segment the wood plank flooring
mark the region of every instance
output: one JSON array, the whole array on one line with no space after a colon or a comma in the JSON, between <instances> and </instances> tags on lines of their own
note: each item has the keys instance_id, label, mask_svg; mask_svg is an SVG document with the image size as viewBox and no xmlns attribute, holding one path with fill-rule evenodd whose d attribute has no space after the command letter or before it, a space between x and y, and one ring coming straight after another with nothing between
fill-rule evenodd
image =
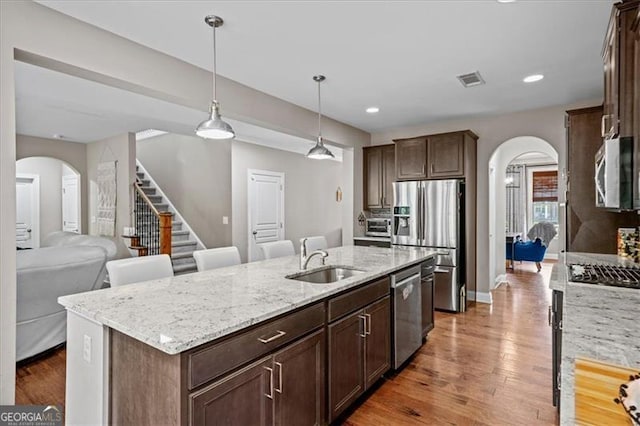
<instances>
[{"instance_id":1,"label":"wood plank flooring","mask_svg":"<svg viewBox=\"0 0 640 426\"><path fill-rule=\"evenodd\" d=\"M55 405L62 406L64 413L65 397L66 353L66 349L63 347L53 351L34 361L24 365L18 365L16 373L16 404L21 405L35 404L36 405Z\"/></svg>"},{"instance_id":2,"label":"wood plank flooring","mask_svg":"<svg viewBox=\"0 0 640 426\"><path fill-rule=\"evenodd\" d=\"M517 265L515 273L508 275L509 286L504 284L493 292L493 305L477 304L463 314L436 313L436 327L431 333L428 341L405 369L395 376L387 380L357 409L343 423L348 426L395 425L551 425L559 423L551 398L551 331L547 324L547 308L550 303L550 293L547 286L553 263L544 263L541 274L535 273L535 264ZM56 404L64 406L65 350L61 349L35 362L18 368L16 387L16 403L21 404Z\"/></svg>"},{"instance_id":3,"label":"wood plank flooring","mask_svg":"<svg viewBox=\"0 0 640 426\"><path fill-rule=\"evenodd\" d=\"M348 426L397 425L553 425L558 424L558 417L552 404L551 331L547 321L548 306L551 302L551 294L547 287L553 263L544 263L542 272L538 275L534 264L516 264L516 272L508 275L509 286L504 284L493 292L493 305L477 304L463 314L436 313L436 327L430 334L429 340L404 370L384 383L356 410L343 422Z\"/></svg>"}]
</instances>

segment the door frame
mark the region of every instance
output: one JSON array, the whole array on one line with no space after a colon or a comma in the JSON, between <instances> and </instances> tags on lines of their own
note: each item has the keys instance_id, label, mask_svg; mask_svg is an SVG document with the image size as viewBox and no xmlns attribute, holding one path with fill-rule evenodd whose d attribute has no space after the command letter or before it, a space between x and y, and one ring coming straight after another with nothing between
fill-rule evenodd
<instances>
[{"instance_id":1,"label":"door frame","mask_svg":"<svg viewBox=\"0 0 640 426\"><path fill-rule=\"evenodd\" d=\"M32 217L32 227L31 225L32 233L32 242L33 248L40 248L40 176L36 174L20 173L16 173L16 184L19 179L24 180L31 180L33 185L32 200L32 204L33 208L31 213ZM16 200L16 207L17 205L17 198Z\"/></svg>"},{"instance_id":2,"label":"door frame","mask_svg":"<svg viewBox=\"0 0 640 426\"><path fill-rule=\"evenodd\" d=\"M283 240L285 236L285 172L276 172L258 169L247 169L247 218L248 218L246 231L247 233L247 261L250 262L254 260L255 256L252 250L253 245L252 243L253 237L251 229L252 219L252 208L253 191L251 183L251 176L257 174L271 176L280 178L282 187L281 196L281 203L280 207L282 214L281 221L282 225L279 230L279 240Z\"/></svg>"},{"instance_id":3,"label":"door frame","mask_svg":"<svg viewBox=\"0 0 640 426\"><path fill-rule=\"evenodd\" d=\"M82 207L81 203L82 201L81 190L82 192L81 183L81 175L75 173L72 175L63 175L61 178L61 187L63 192L65 188L65 179L72 177L76 180L76 184L77 214L77 233L82 235ZM64 192L61 197L61 204L62 228L64 231ZM72 167L66 166L70 168Z\"/></svg>"}]
</instances>

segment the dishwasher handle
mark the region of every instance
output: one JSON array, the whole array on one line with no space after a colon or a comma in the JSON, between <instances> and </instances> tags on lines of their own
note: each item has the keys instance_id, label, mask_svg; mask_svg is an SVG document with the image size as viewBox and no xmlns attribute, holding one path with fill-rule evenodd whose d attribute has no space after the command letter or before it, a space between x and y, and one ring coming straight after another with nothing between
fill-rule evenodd
<instances>
[{"instance_id":1,"label":"dishwasher handle","mask_svg":"<svg viewBox=\"0 0 640 426\"><path fill-rule=\"evenodd\" d=\"M397 289L405 286L413 282L415 283L419 283L421 278L421 274L419 272L406 278L396 283L392 283L392 287Z\"/></svg>"}]
</instances>

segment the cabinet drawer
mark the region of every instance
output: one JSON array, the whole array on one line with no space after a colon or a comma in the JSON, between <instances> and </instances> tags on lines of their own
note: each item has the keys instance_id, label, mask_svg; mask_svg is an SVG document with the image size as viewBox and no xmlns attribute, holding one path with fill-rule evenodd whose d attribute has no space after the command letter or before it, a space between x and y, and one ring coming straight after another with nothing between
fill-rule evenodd
<instances>
[{"instance_id":1,"label":"cabinet drawer","mask_svg":"<svg viewBox=\"0 0 640 426\"><path fill-rule=\"evenodd\" d=\"M388 277L384 278L342 295L329 300L328 307L328 320L331 322L349 313L361 308L370 303L390 293L390 282Z\"/></svg>"},{"instance_id":2,"label":"cabinet drawer","mask_svg":"<svg viewBox=\"0 0 640 426\"><path fill-rule=\"evenodd\" d=\"M324 324L324 318L325 314L324 303L320 303L257 327L221 342L195 352L188 355L188 386L190 390L199 386L248 362L256 359Z\"/></svg>"}]
</instances>

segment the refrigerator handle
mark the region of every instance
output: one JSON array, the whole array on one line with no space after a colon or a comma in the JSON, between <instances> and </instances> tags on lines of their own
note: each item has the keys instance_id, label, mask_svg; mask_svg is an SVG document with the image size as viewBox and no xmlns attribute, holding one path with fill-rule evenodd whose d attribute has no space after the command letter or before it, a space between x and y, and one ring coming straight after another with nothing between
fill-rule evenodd
<instances>
[{"instance_id":1,"label":"refrigerator handle","mask_svg":"<svg viewBox=\"0 0 640 426\"><path fill-rule=\"evenodd\" d=\"M425 190L424 183L420 181L419 199L420 211L419 216L420 224L421 224L419 232L419 239L420 245L425 245L426 223L426 215Z\"/></svg>"},{"instance_id":2,"label":"refrigerator handle","mask_svg":"<svg viewBox=\"0 0 640 426\"><path fill-rule=\"evenodd\" d=\"M417 237L418 245L422 245L422 235L423 221L422 198L422 184L419 182L417 182L417 214L416 218L417 222Z\"/></svg>"}]
</instances>

